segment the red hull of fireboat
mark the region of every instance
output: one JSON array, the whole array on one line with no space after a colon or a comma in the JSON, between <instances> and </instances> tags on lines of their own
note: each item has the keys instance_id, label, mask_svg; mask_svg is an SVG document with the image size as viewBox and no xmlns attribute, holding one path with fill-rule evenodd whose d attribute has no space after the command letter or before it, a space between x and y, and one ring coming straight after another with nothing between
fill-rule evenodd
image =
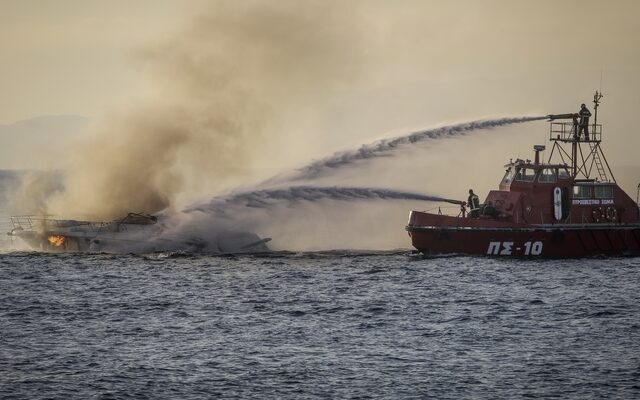
<instances>
[{"instance_id":1,"label":"red hull of fireboat","mask_svg":"<svg viewBox=\"0 0 640 400\"><path fill-rule=\"evenodd\" d=\"M481 220L455 217L412 211L407 229L413 246L425 255L442 254L460 254L544 258L573 258L595 256L640 256L640 224L556 224L534 225L500 224L483 224ZM480 223L460 225L469 220Z\"/></svg>"},{"instance_id":2,"label":"red hull of fireboat","mask_svg":"<svg viewBox=\"0 0 640 400\"><path fill-rule=\"evenodd\" d=\"M461 212L457 217L412 210L406 229L415 248L426 255L449 253L496 256L548 258L568 258L598 256L640 256L640 211L637 203L618 186L600 145L602 138L602 125L585 122L578 123L579 114L548 115L550 121L558 119L570 119L574 122L551 123L550 137L553 147L546 163L540 161L540 152L545 151L545 146L535 145L535 161L517 159L506 164L506 172L497 190L490 191L483 204L479 205L476 197L473 211L466 215L468 204L461 201L446 200L461 205ZM597 123L597 109L602 96L597 91L594 99Z\"/></svg>"}]
</instances>

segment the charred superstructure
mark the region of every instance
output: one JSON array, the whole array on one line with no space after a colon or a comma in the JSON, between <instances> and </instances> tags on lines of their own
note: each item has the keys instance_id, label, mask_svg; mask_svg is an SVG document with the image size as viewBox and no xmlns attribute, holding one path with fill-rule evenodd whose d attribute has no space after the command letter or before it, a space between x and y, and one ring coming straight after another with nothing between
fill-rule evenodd
<instances>
[{"instance_id":1,"label":"charred superstructure","mask_svg":"<svg viewBox=\"0 0 640 400\"><path fill-rule=\"evenodd\" d=\"M517 159L505 165L506 172L497 189L489 192L477 217L466 217L463 212L457 216L451 216L412 211L406 228L415 247L424 254L443 253L458 253L501 256L562 257L577 257L597 255L640 255L640 215L637 203L618 186L601 147L603 133L601 125L597 123L597 109L602 96L597 91L594 97L595 109L594 124L580 125L578 114L549 115L549 121L566 119L570 122L550 122L551 151L547 162L540 161L540 153L546 146L534 145L535 156L533 161Z\"/></svg>"},{"instance_id":2,"label":"charred superstructure","mask_svg":"<svg viewBox=\"0 0 640 400\"><path fill-rule=\"evenodd\" d=\"M49 252L96 252L119 253L126 252L139 253L159 251L181 251L211 253L256 253L270 251L266 245L270 238L261 238L251 232L222 230L211 237L173 235L168 232L162 217L140 213L130 213L121 219L103 222L65 219L59 219L48 216L11 216L12 230L7 234L12 238L19 238L35 250Z\"/></svg>"}]
</instances>

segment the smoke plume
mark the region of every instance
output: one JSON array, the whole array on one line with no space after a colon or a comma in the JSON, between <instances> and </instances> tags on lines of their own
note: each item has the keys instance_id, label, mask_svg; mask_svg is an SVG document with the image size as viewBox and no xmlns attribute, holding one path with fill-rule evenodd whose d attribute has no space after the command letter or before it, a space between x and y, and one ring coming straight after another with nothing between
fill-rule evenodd
<instances>
[{"instance_id":1,"label":"smoke plume","mask_svg":"<svg viewBox=\"0 0 640 400\"><path fill-rule=\"evenodd\" d=\"M73 152L67 173L66 191L50 200L49 208L62 215L84 215L102 219L116 218L130 211L153 213L173 205L191 190L212 193L231 187L255 174L268 157L264 151L266 144L279 140L275 133L279 121L291 105L306 100L318 101L335 88L355 80L358 61L359 20L353 11L357 4L286 0L275 2L248 0L239 4L234 1L217 1L172 40L141 52L140 57L152 74L156 90L153 100L123 116L112 118Z\"/></svg>"}]
</instances>

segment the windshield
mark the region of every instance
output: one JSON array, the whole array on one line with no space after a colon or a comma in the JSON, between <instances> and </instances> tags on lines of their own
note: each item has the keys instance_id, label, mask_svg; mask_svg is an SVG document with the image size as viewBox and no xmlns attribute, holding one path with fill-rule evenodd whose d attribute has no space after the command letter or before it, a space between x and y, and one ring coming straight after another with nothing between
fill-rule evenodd
<instances>
[{"instance_id":1,"label":"windshield","mask_svg":"<svg viewBox=\"0 0 640 400\"><path fill-rule=\"evenodd\" d=\"M565 168L559 168L558 173L559 180L560 179L565 179L570 178L570 176L569 171Z\"/></svg>"},{"instance_id":2,"label":"windshield","mask_svg":"<svg viewBox=\"0 0 640 400\"><path fill-rule=\"evenodd\" d=\"M515 176L515 180L518 181L532 182L534 180L535 176L535 170L530 168L519 168Z\"/></svg>"},{"instance_id":3,"label":"windshield","mask_svg":"<svg viewBox=\"0 0 640 400\"><path fill-rule=\"evenodd\" d=\"M544 168L541 173L539 177L539 181L542 182L556 182L556 173L554 168Z\"/></svg>"},{"instance_id":4,"label":"windshield","mask_svg":"<svg viewBox=\"0 0 640 400\"><path fill-rule=\"evenodd\" d=\"M513 179L514 175L514 171L515 172L513 167L507 169L505 174L503 178L501 183L506 185L510 184Z\"/></svg>"}]
</instances>

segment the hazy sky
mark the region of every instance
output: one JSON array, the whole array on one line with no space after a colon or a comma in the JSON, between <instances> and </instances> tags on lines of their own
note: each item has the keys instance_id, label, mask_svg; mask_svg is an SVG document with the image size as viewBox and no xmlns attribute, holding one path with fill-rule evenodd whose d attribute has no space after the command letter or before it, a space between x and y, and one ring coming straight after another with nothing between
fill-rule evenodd
<instances>
[{"instance_id":1,"label":"hazy sky","mask_svg":"<svg viewBox=\"0 0 640 400\"><path fill-rule=\"evenodd\" d=\"M502 113L498 106L506 103L521 111L547 109L564 104L571 105L588 96L599 85L600 71L604 72L604 91L611 94L610 107L617 98L635 101L632 110L637 110L640 60L640 23L640 2L632 0L592 1L496 1L482 0L464 1L393 1L364 1L360 17L369 19L362 29L369 30L371 49L364 49L370 64L361 71L369 77L356 94L385 92L385 96L373 96L374 102L386 103L387 94L397 98L403 109L393 120L411 124L420 122L417 114L426 114L431 107L434 115L457 118L463 114ZM150 43L159 43L188 23L190 18L201 10L215 10L217 1L159 0L0 0L0 124L43 114L76 114L96 116L113 109L122 109L147 88L145 64L136 59L136 53ZM426 96L423 90L430 90L438 96Z\"/></svg>"},{"instance_id":2,"label":"hazy sky","mask_svg":"<svg viewBox=\"0 0 640 400\"><path fill-rule=\"evenodd\" d=\"M214 95L228 72L235 81L234 90L246 90L248 100L269 103L269 124L262 124L248 156L254 165L241 165L266 176L342 148L355 146L392 132L401 132L445 122L497 116L575 112L583 101L589 105L603 75L602 89L605 95L600 116L606 124L606 152L613 164L640 166L634 149L640 147L636 120L640 102L640 23L640 0L529 1L507 0L426 0L280 1L90 0L0 0L0 125L39 115L74 114L95 117L126 112L162 100L185 101L184 108L203 106L194 99L208 91ZM478 186L487 190L497 183L500 165L512 156L531 157L532 139L543 144L548 136L546 125L537 124L534 128L513 128L528 133L509 141L513 135L490 139L491 148L473 140L457 148L471 151L462 158L477 158L477 162L459 166L474 181L473 165L490 163L492 173ZM297 33L290 27L264 26L254 14L257 5L262 9L272 7L289 22L300 19L301 42L296 45ZM200 80L187 77L192 72L198 78L218 75L214 85L198 87ZM261 55L261 29L275 52ZM207 98L207 107L224 102L224 94L214 102ZM255 87L242 87L243 76ZM288 87L285 93L276 89L280 82ZM245 116L257 121L267 114ZM286 46L274 46L273 40L286 42ZM300 55L290 52L299 45ZM293 9L287 17L287 3Z\"/></svg>"},{"instance_id":3,"label":"hazy sky","mask_svg":"<svg viewBox=\"0 0 640 400\"><path fill-rule=\"evenodd\" d=\"M135 61L135 53L144 45L167 36L188 14L190 0L53 0L0 0L0 122L5 124L34 116L57 114L74 114L97 116L114 108L120 108L145 88L141 78L144 74L143 66Z\"/></svg>"}]
</instances>

